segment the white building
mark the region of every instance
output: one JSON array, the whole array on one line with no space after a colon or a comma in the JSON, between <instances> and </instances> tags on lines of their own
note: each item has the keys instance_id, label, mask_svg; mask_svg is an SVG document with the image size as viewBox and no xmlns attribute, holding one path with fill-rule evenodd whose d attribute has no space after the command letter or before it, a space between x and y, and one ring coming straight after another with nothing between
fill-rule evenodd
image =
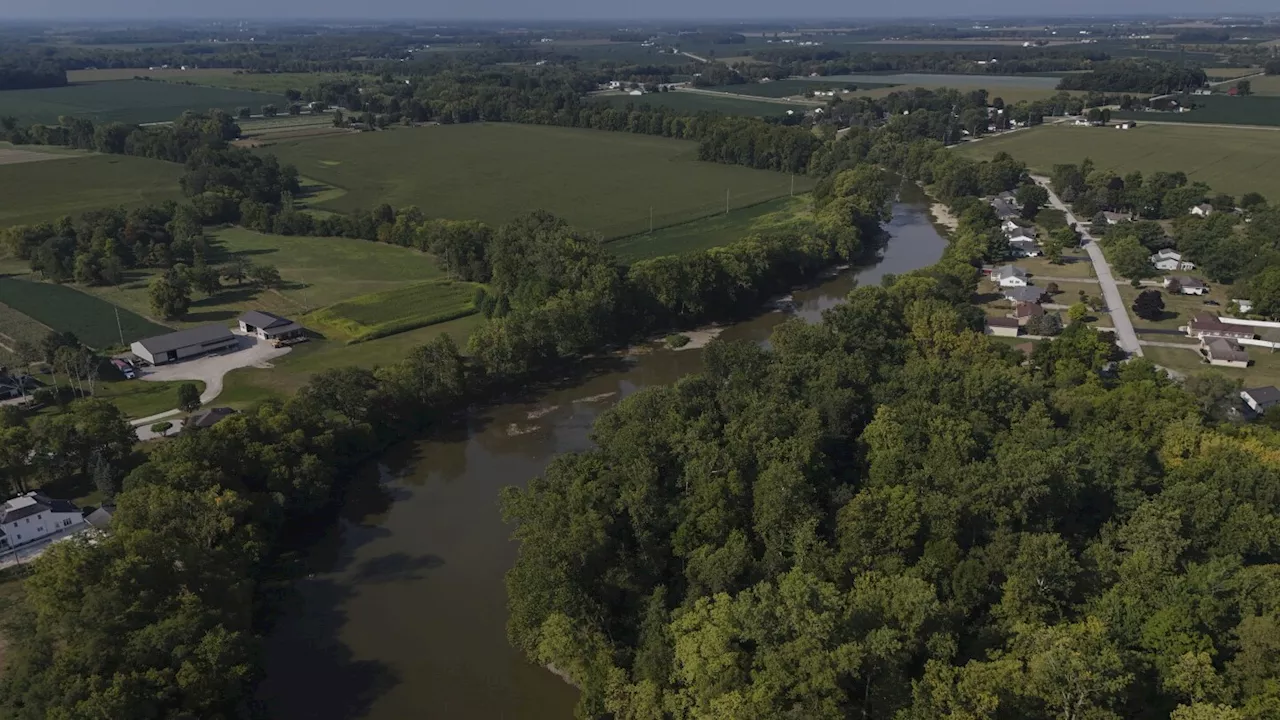
<instances>
[{"instance_id":1,"label":"white building","mask_svg":"<svg viewBox=\"0 0 1280 720\"><path fill-rule=\"evenodd\" d=\"M1150 256L1150 260L1157 269L1168 271L1183 270L1193 270L1196 266L1188 261L1184 261L1180 253L1170 249L1162 249L1157 253Z\"/></svg>"},{"instance_id":2,"label":"white building","mask_svg":"<svg viewBox=\"0 0 1280 720\"><path fill-rule=\"evenodd\" d=\"M1207 217L1213 213L1213 206L1207 203L1201 203L1194 206L1189 210L1189 214L1201 217Z\"/></svg>"},{"instance_id":3,"label":"white building","mask_svg":"<svg viewBox=\"0 0 1280 720\"><path fill-rule=\"evenodd\" d=\"M1026 287L1029 285L1028 278L1026 271L1013 265L1006 265L992 270L991 277L992 281L1002 288L1013 288Z\"/></svg>"},{"instance_id":4,"label":"white building","mask_svg":"<svg viewBox=\"0 0 1280 720\"><path fill-rule=\"evenodd\" d=\"M1179 288L1179 292L1184 295L1203 295L1208 292L1208 288L1204 283L1197 279L1188 277L1169 277L1164 279L1162 284L1164 288L1169 289L1173 282L1177 281Z\"/></svg>"},{"instance_id":5,"label":"white building","mask_svg":"<svg viewBox=\"0 0 1280 720\"><path fill-rule=\"evenodd\" d=\"M132 343L131 350L135 355L151 365L158 365L196 357L210 353L235 350L239 348L239 341L227 327L218 325L206 325L145 339Z\"/></svg>"},{"instance_id":6,"label":"white building","mask_svg":"<svg viewBox=\"0 0 1280 720\"><path fill-rule=\"evenodd\" d=\"M63 500L55 500L34 491L6 501L0 511L0 551L6 551L73 528L77 531L84 528L83 514L73 503Z\"/></svg>"},{"instance_id":7,"label":"white building","mask_svg":"<svg viewBox=\"0 0 1280 720\"><path fill-rule=\"evenodd\" d=\"M296 322L269 312L254 310L245 313L237 319L242 334L255 336L263 340L283 340L305 334L304 328Z\"/></svg>"}]
</instances>

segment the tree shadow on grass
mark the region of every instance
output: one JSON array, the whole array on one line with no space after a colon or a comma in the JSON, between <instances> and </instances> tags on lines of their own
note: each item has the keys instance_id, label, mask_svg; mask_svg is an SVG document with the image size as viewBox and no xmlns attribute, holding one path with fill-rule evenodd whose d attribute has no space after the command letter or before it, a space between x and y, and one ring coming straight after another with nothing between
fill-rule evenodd
<instances>
[{"instance_id":1,"label":"tree shadow on grass","mask_svg":"<svg viewBox=\"0 0 1280 720\"><path fill-rule=\"evenodd\" d=\"M213 323L227 321L238 316L238 312L234 310L212 310L201 312L188 312L182 319L188 322Z\"/></svg>"},{"instance_id":2,"label":"tree shadow on grass","mask_svg":"<svg viewBox=\"0 0 1280 720\"><path fill-rule=\"evenodd\" d=\"M230 303L237 303L251 301L256 299L260 291L256 285L242 285L225 288L214 295L202 298L191 303L190 308L197 308L224 305Z\"/></svg>"}]
</instances>

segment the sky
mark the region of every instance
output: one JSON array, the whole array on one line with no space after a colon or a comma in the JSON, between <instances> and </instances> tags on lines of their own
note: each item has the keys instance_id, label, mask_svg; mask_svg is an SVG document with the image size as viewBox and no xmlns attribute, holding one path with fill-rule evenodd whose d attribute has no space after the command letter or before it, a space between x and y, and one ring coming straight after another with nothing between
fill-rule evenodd
<instances>
[{"instance_id":1,"label":"sky","mask_svg":"<svg viewBox=\"0 0 1280 720\"><path fill-rule=\"evenodd\" d=\"M1276 0L1231 0L1212 4L1199 0L1131 0L1123 4L1110 0L1024 0L1015 3L1008 0L895 0L889 3L852 0L804 0L797 2L762 0L222 0L214 5L190 0L0 0L0 20L23 18L70 20L78 18L143 18L147 19L209 17L213 7L218 17L304 19L324 17L337 18L398 19L402 18L511 20L520 19L700 19L723 22L768 18L851 18L997 16L1047 14L1087 15L1092 14L1217 14L1277 11Z\"/></svg>"}]
</instances>

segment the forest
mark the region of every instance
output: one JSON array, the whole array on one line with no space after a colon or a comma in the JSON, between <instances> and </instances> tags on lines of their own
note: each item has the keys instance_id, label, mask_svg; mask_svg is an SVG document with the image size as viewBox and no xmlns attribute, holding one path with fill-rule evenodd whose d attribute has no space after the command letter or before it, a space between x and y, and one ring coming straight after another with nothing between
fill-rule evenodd
<instances>
[{"instance_id":1,"label":"forest","mask_svg":"<svg viewBox=\"0 0 1280 720\"><path fill-rule=\"evenodd\" d=\"M1063 77L1058 86L1061 90L1078 90L1139 93L1159 95L1190 90L1204 86L1207 80L1204 70L1197 68L1186 68L1170 62L1146 59L1124 59L1097 63L1087 72L1069 74Z\"/></svg>"},{"instance_id":2,"label":"forest","mask_svg":"<svg viewBox=\"0 0 1280 720\"><path fill-rule=\"evenodd\" d=\"M68 82L65 70L52 63L23 58L11 58L0 55L0 91L7 90L40 88L65 86Z\"/></svg>"}]
</instances>

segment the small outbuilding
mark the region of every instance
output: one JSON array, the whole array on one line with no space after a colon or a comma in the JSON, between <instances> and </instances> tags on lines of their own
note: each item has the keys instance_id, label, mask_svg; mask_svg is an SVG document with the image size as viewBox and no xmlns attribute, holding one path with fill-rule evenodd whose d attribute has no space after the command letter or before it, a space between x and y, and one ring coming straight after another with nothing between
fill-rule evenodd
<instances>
[{"instance_id":1,"label":"small outbuilding","mask_svg":"<svg viewBox=\"0 0 1280 720\"><path fill-rule=\"evenodd\" d=\"M242 333L254 336L264 340L282 340L300 336L305 333L305 329L295 321L264 311L253 310L245 313L237 320Z\"/></svg>"},{"instance_id":2,"label":"small outbuilding","mask_svg":"<svg viewBox=\"0 0 1280 720\"><path fill-rule=\"evenodd\" d=\"M199 411L190 415L185 421L183 425L183 429L207 428L234 414L236 410L225 407L216 407Z\"/></svg>"},{"instance_id":3,"label":"small outbuilding","mask_svg":"<svg viewBox=\"0 0 1280 720\"><path fill-rule=\"evenodd\" d=\"M1000 336L1015 337L1019 335L1021 325L1017 319L1005 317L986 317L986 332L991 335Z\"/></svg>"},{"instance_id":4,"label":"small outbuilding","mask_svg":"<svg viewBox=\"0 0 1280 720\"><path fill-rule=\"evenodd\" d=\"M1260 387L1242 390L1240 394L1243 401L1255 412L1260 414L1265 412L1270 408L1280 403L1280 390L1273 386Z\"/></svg>"},{"instance_id":5,"label":"small outbuilding","mask_svg":"<svg viewBox=\"0 0 1280 720\"><path fill-rule=\"evenodd\" d=\"M189 329L145 339L132 343L131 350L137 357L154 366L195 358L209 353L235 350L239 348L238 338L225 326L215 325L205 325Z\"/></svg>"}]
</instances>

